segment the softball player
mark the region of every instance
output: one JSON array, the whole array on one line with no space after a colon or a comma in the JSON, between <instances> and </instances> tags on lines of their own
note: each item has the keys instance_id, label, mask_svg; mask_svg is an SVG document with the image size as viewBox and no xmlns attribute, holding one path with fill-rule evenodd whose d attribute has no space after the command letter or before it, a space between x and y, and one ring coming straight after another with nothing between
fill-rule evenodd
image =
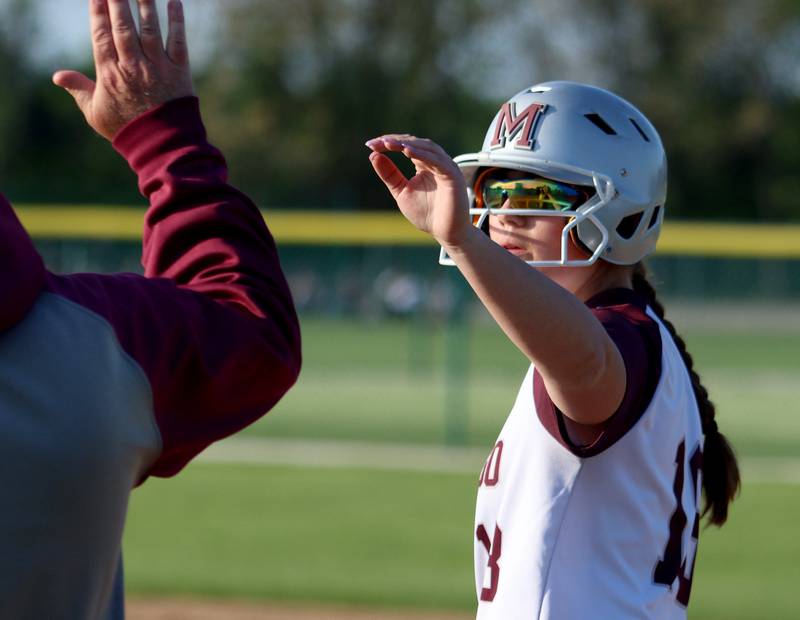
<instances>
[{"instance_id":1,"label":"softball player","mask_svg":"<svg viewBox=\"0 0 800 620\"><path fill-rule=\"evenodd\" d=\"M701 512L718 526L726 521L728 505L738 490L739 474L732 450L717 428L712 404L692 367L692 361L647 280L642 260L654 251L663 219L666 194L666 158L659 136L649 121L633 105L602 89L569 82L549 82L526 89L504 103L489 128L481 151L452 159L434 142L407 135L388 135L369 141L371 163L407 218L442 244L440 263L457 266L505 333L532 362L509 416L479 478L474 547L478 618L505 620L537 618L575 619L684 618L689 599ZM408 180L383 152L400 152L415 164L416 175Z\"/></svg>"},{"instance_id":2,"label":"softball player","mask_svg":"<svg viewBox=\"0 0 800 620\"><path fill-rule=\"evenodd\" d=\"M137 173L141 190L151 203L145 219L143 260L146 275L50 274L7 201L0 199L0 289L3 301L0 316L0 476L3 501L0 513L0 618L18 620L107 620L124 618L121 540L130 491L150 475L171 476L209 444L246 426L269 410L295 381L301 363L298 321L272 238L253 202L226 183L227 171L222 154L208 143L192 88L181 3L170 0L169 40L163 46L154 0L139 0L140 35L126 0L90 0L97 81L74 72L59 72L53 79L72 93L90 125L109 140Z\"/></svg>"}]
</instances>

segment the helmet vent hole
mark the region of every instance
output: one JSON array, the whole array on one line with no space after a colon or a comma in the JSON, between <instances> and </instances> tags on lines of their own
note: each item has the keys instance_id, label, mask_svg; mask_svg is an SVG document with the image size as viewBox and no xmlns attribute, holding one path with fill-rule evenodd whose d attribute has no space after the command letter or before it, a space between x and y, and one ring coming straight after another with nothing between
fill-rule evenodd
<instances>
[{"instance_id":1,"label":"helmet vent hole","mask_svg":"<svg viewBox=\"0 0 800 620\"><path fill-rule=\"evenodd\" d=\"M630 121L635 128L641 136L646 142L650 142L650 140L646 133L643 130L639 125L633 118L629 118Z\"/></svg>"},{"instance_id":2,"label":"helmet vent hole","mask_svg":"<svg viewBox=\"0 0 800 620\"><path fill-rule=\"evenodd\" d=\"M591 122L606 134L609 135L617 135L617 133L599 114L595 113L591 113L583 115Z\"/></svg>"},{"instance_id":3,"label":"helmet vent hole","mask_svg":"<svg viewBox=\"0 0 800 620\"><path fill-rule=\"evenodd\" d=\"M617 227L616 230L620 237L624 239L631 239L637 230L643 216L644 212L641 212L624 217Z\"/></svg>"},{"instance_id":4,"label":"helmet vent hole","mask_svg":"<svg viewBox=\"0 0 800 620\"><path fill-rule=\"evenodd\" d=\"M655 207L653 214L648 225L648 230L652 229L658 222L659 215L660 213L661 207L660 205Z\"/></svg>"},{"instance_id":5,"label":"helmet vent hole","mask_svg":"<svg viewBox=\"0 0 800 620\"><path fill-rule=\"evenodd\" d=\"M539 93L545 93L550 91L552 89L549 87L542 86L538 86L536 87L532 87L529 92L534 94Z\"/></svg>"}]
</instances>

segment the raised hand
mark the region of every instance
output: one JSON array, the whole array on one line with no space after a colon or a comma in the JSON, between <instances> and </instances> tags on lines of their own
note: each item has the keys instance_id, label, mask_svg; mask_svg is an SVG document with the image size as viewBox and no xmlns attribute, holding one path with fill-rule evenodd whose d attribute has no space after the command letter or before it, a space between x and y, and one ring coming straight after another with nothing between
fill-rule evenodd
<instances>
[{"instance_id":1,"label":"raised hand","mask_svg":"<svg viewBox=\"0 0 800 620\"><path fill-rule=\"evenodd\" d=\"M388 188L404 216L421 231L431 234L442 246L457 247L472 228L468 212L469 207L464 177L456 164L439 145L429 140L407 135L394 134L382 136L369 141L365 144L373 151L369 157L374 170ZM412 161L416 169L416 175L409 180L383 152L388 151L400 152Z\"/></svg>"},{"instance_id":2,"label":"raised hand","mask_svg":"<svg viewBox=\"0 0 800 620\"><path fill-rule=\"evenodd\" d=\"M170 100L194 94L187 45L183 7L180 0L170 0L168 6L168 40L164 47L155 0L138 0L140 26L138 31L127 0L89 0L93 51L96 70L96 82L76 71L59 71L53 77L54 83L68 91L74 98L89 125L105 138L112 140L119 130L130 121L151 109Z\"/></svg>"}]
</instances>

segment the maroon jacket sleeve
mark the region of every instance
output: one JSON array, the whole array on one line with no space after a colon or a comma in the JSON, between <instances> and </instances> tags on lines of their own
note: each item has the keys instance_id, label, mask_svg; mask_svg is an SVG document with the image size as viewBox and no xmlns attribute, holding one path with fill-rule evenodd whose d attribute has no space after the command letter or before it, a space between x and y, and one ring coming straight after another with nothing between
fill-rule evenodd
<instances>
[{"instance_id":1,"label":"maroon jacket sleeve","mask_svg":"<svg viewBox=\"0 0 800 620\"><path fill-rule=\"evenodd\" d=\"M168 103L133 121L116 136L113 146L126 158L138 176L140 190L151 204L145 219L143 261L145 276L84 274L48 277L47 290L71 299L105 318L112 325L123 348L144 371L152 388L154 413L162 438L163 452L148 474L170 477L212 442L240 430L267 412L296 381L301 361L299 326L290 293L280 265L275 245L257 208L248 198L227 183L227 168L221 153L207 142L196 98L185 98Z\"/></svg>"},{"instance_id":2,"label":"maroon jacket sleeve","mask_svg":"<svg viewBox=\"0 0 800 620\"><path fill-rule=\"evenodd\" d=\"M45 270L43 262L12 208L5 197L0 194L0 300L0 331L7 330L21 321L27 314L41 291L45 276Z\"/></svg>"},{"instance_id":3,"label":"maroon jacket sleeve","mask_svg":"<svg viewBox=\"0 0 800 620\"><path fill-rule=\"evenodd\" d=\"M595 317L603 326L623 357L626 373L626 388L620 408L603 424L593 427L583 427L595 438L587 443L579 445L570 438L569 426L578 424L566 418L555 406L549 396L543 379L537 371L534 376L534 399L539 420L550 434L572 453L582 457L591 457L605 451L625 435L638 421L648 408L657 387L661 373L661 339L659 325L646 313L646 301L630 289L612 289L586 302Z\"/></svg>"}]
</instances>

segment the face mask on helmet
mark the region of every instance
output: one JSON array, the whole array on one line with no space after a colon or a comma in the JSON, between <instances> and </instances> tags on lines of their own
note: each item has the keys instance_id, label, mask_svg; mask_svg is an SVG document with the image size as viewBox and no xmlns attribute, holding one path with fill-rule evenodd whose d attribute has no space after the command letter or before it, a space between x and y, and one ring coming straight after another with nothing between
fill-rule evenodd
<instances>
[{"instance_id":1,"label":"face mask on helmet","mask_svg":"<svg viewBox=\"0 0 800 620\"><path fill-rule=\"evenodd\" d=\"M666 158L657 132L645 117L628 102L607 91L595 87L568 82L550 82L526 89L503 105L490 126L480 152L455 158L466 178L474 225L485 227L489 215L502 215L504 205L507 214L564 218L559 259L527 262L535 266L589 266L601 258L616 264L634 264L654 251L663 216L663 206L666 196ZM571 237L588 255L581 259L568 258L568 248ZM440 256L440 264L453 265L443 249Z\"/></svg>"}]
</instances>

